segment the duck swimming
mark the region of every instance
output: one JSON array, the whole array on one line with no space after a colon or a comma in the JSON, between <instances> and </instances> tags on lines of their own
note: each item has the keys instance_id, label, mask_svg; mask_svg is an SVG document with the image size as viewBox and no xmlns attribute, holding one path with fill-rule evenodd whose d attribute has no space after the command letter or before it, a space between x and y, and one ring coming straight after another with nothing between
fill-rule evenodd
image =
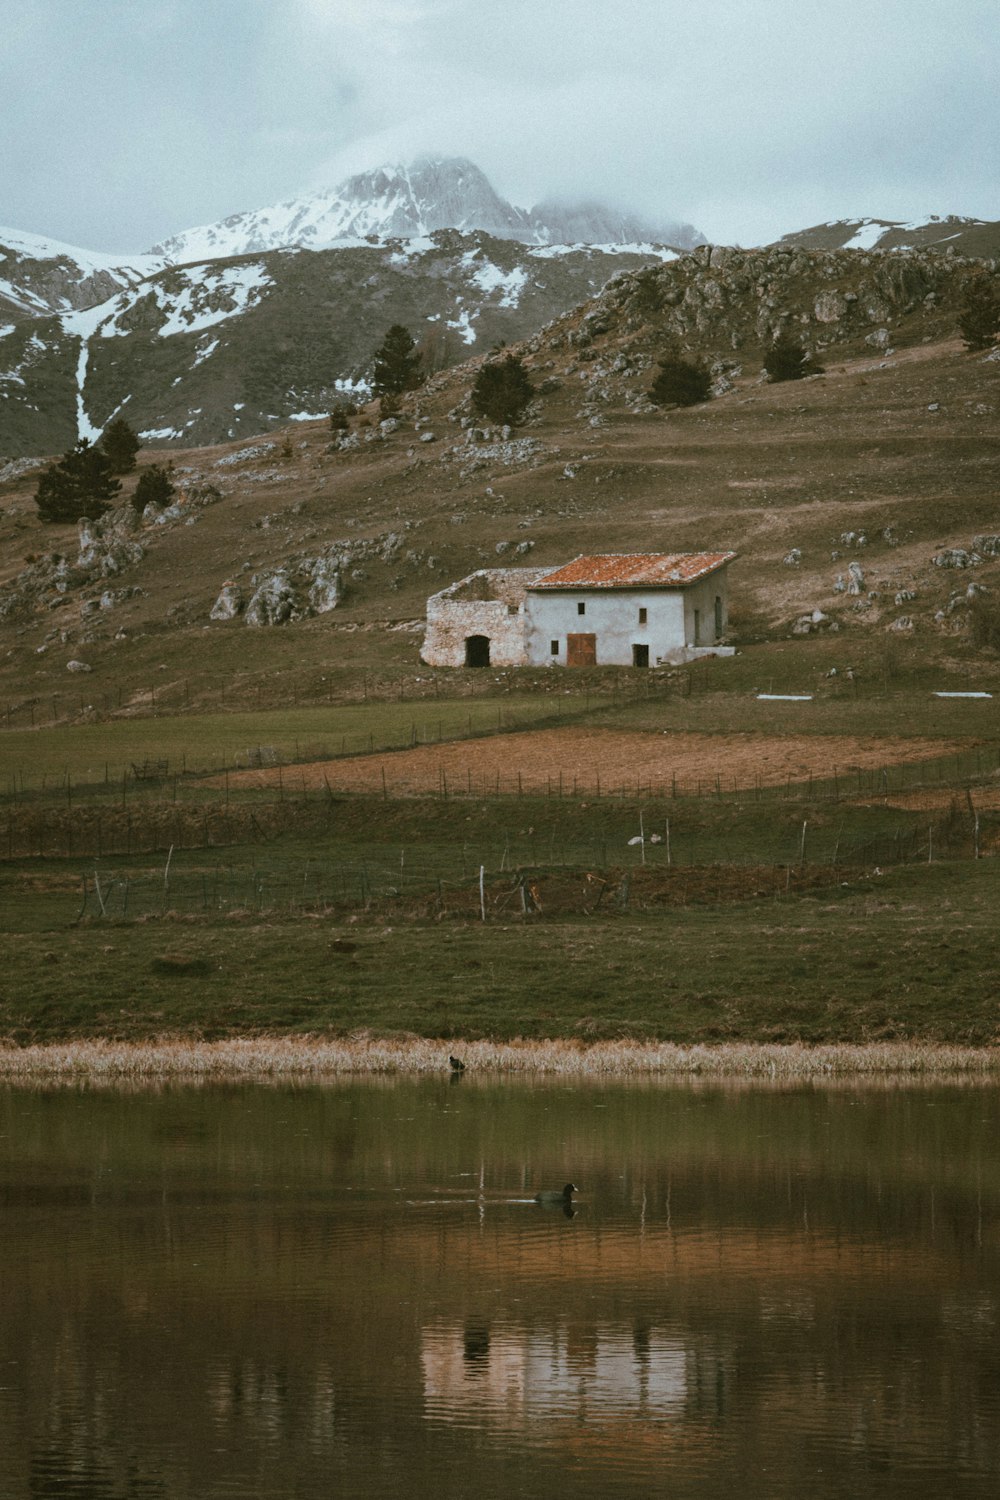
<instances>
[{"instance_id":1,"label":"duck swimming","mask_svg":"<svg viewBox=\"0 0 1000 1500\"><path fill-rule=\"evenodd\" d=\"M562 1190L544 1190L535 1195L534 1201L545 1206L562 1207L567 1207L571 1206L573 1194L578 1190L573 1183L567 1183Z\"/></svg>"}]
</instances>

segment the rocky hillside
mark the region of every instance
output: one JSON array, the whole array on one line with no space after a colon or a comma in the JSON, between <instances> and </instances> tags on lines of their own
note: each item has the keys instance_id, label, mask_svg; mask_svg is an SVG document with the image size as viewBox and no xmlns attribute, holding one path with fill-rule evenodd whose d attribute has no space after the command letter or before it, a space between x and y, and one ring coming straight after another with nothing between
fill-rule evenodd
<instances>
[{"instance_id":1,"label":"rocky hillside","mask_svg":"<svg viewBox=\"0 0 1000 1500\"><path fill-rule=\"evenodd\" d=\"M528 211L503 199L478 167L466 158L426 158L407 165L391 164L358 174L331 189L230 217L221 222L187 230L162 242L150 252L176 263L256 253L289 246L318 249L361 239L420 238L449 227L463 232L482 231L494 237L518 240L527 244L632 244L653 242L688 248L704 239L692 226L672 221L653 226L599 203L544 203Z\"/></svg>"},{"instance_id":2,"label":"rocky hillside","mask_svg":"<svg viewBox=\"0 0 1000 1500\"><path fill-rule=\"evenodd\" d=\"M18 231L0 228L0 328L47 313L84 308L106 300L125 288L131 288L163 266L163 259L155 256L115 256L89 251Z\"/></svg>"},{"instance_id":3,"label":"rocky hillside","mask_svg":"<svg viewBox=\"0 0 1000 1500\"><path fill-rule=\"evenodd\" d=\"M398 241L322 251L273 251L257 256L167 268L97 306L59 316L20 321L0 336L0 398L4 417L1 456L12 458L65 449L80 435L95 437L112 416L121 412L151 442L192 446L258 433L293 419L321 415L368 375L373 351L389 324L403 322L424 347L428 369L460 362L471 353L527 337L550 319L593 295L617 270L642 266L669 251L528 246L482 234L443 230L422 241Z\"/></svg>"},{"instance_id":4,"label":"rocky hillside","mask_svg":"<svg viewBox=\"0 0 1000 1500\"><path fill-rule=\"evenodd\" d=\"M931 215L925 219L909 222L870 218L831 221L785 235L776 244L785 247L819 250L845 249L875 250L939 249L970 257L992 258L1000 256L1000 222L950 215L942 217Z\"/></svg>"},{"instance_id":5,"label":"rocky hillside","mask_svg":"<svg viewBox=\"0 0 1000 1500\"><path fill-rule=\"evenodd\" d=\"M312 700L365 670L406 674L414 684L431 681L418 662L426 596L481 566L557 565L587 551L733 550L733 630L738 645L774 636L794 642L804 685L866 667L874 652L911 650L927 661L973 655L976 613L1000 597L1000 520L995 479L1000 456L1000 363L994 353L968 353L954 334L955 310L971 261L930 253L705 250L668 264L625 271L589 302L555 319L520 346L537 393L523 426L511 431L477 421L467 401L479 358L437 373L385 423L373 403L336 437L325 420L293 424L255 440L172 452L177 501L137 518L127 503L95 527L42 527L32 502L34 475L20 464L0 466L0 684L18 724L41 702L54 715L156 704L180 710L188 703ZM717 396L703 406L668 412L651 407L645 394L657 353L673 339L714 363ZM761 379L761 344L785 328L821 352L827 374L778 386ZM165 457L151 444L139 456L142 465ZM95 336L95 358L119 342ZM225 320L197 337L216 337Z\"/></svg>"},{"instance_id":6,"label":"rocky hillside","mask_svg":"<svg viewBox=\"0 0 1000 1500\"><path fill-rule=\"evenodd\" d=\"M821 359L875 351L890 357L894 350L953 334L967 279L986 270L995 277L998 265L930 251L893 253L838 250L812 252L785 246L751 250L704 246L667 264L627 270L615 276L589 306L565 315L527 345L531 353L557 352L588 386L641 403L656 354L673 345L714 365L717 394L748 368L759 367L764 348L777 337L788 335Z\"/></svg>"}]
</instances>

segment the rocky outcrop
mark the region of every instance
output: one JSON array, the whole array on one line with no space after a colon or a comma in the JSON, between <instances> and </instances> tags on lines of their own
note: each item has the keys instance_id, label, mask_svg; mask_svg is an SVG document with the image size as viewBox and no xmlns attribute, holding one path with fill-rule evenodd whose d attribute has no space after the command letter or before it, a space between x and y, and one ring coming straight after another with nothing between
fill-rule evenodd
<instances>
[{"instance_id":1,"label":"rocky outcrop","mask_svg":"<svg viewBox=\"0 0 1000 1500\"><path fill-rule=\"evenodd\" d=\"M293 556L272 568L251 572L246 585L230 579L224 583L208 614L211 621L224 622L242 617L244 624L258 628L285 624L331 612L340 604L352 573L357 579L363 576L362 564L371 561L385 563L395 560L403 552L403 537L395 532L388 532L378 537L359 541L336 541L321 554Z\"/></svg>"},{"instance_id":2,"label":"rocky outcrop","mask_svg":"<svg viewBox=\"0 0 1000 1500\"><path fill-rule=\"evenodd\" d=\"M98 520L82 520L79 524L77 556L73 558L53 552L31 562L0 595L0 618L28 615L53 605L69 594L104 580L116 578L137 564L145 556L145 547L136 535L141 523L133 507L127 504L109 511Z\"/></svg>"},{"instance_id":3,"label":"rocky outcrop","mask_svg":"<svg viewBox=\"0 0 1000 1500\"><path fill-rule=\"evenodd\" d=\"M705 357L725 358L725 350L756 351L782 335L792 336L812 353L833 345L884 350L903 332L912 342L926 331L953 328L965 277L974 263L928 250L892 253L774 247L756 250L704 246L669 263L626 271L613 278L582 319L564 319L543 333L540 344L592 349L605 336L614 337L619 358L629 356L628 339L639 352L654 331L660 346L674 342Z\"/></svg>"}]
</instances>

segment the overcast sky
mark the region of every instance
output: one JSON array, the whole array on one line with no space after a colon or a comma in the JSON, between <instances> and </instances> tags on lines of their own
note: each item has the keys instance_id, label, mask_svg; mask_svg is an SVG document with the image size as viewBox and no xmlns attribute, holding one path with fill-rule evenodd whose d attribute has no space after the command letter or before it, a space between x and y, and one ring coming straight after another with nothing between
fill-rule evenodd
<instances>
[{"instance_id":1,"label":"overcast sky","mask_svg":"<svg viewBox=\"0 0 1000 1500\"><path fill-rule=\"evenodd\" d=\"M597 197L656 217L688 220L715 242L758 243L827 219L868 215L904 219L951 212L1000 219L1000 0L314 0L0 0L0 96L4 133L0 170L0 224L96 249L139 251L171 233L338 182L350 171L427 152L468 156L481 166L501 193L526 206L549 195Z\"/></svg>"}]
</instances>

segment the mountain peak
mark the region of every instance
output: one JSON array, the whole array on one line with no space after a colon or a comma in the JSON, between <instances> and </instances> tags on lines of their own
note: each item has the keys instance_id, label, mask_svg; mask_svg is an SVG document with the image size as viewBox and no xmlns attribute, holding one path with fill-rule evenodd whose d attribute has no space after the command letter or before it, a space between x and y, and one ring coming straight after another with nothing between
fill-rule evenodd
<instances>
[{"instance_id":1,"label":"mountain peak","mask_svg":"<svg viewBox=\"0 0 1000 1500\"><path fill-rule=\"evenodd\" d=\"M426 155L408 163L387 163L353 174L335 187L270 207L236 214L219 223L194 228L162 242L149 252L179 263L291 247L322 249L354 241L423 238L441 229L480 230L494 236L530 244L586 243L590 244L667 243L686 248L702 240L692 227L671 222L654 228L605 205L546 203L528 211L500 197L482 170L468 158Z\"/></svg>"}]
</instances>

